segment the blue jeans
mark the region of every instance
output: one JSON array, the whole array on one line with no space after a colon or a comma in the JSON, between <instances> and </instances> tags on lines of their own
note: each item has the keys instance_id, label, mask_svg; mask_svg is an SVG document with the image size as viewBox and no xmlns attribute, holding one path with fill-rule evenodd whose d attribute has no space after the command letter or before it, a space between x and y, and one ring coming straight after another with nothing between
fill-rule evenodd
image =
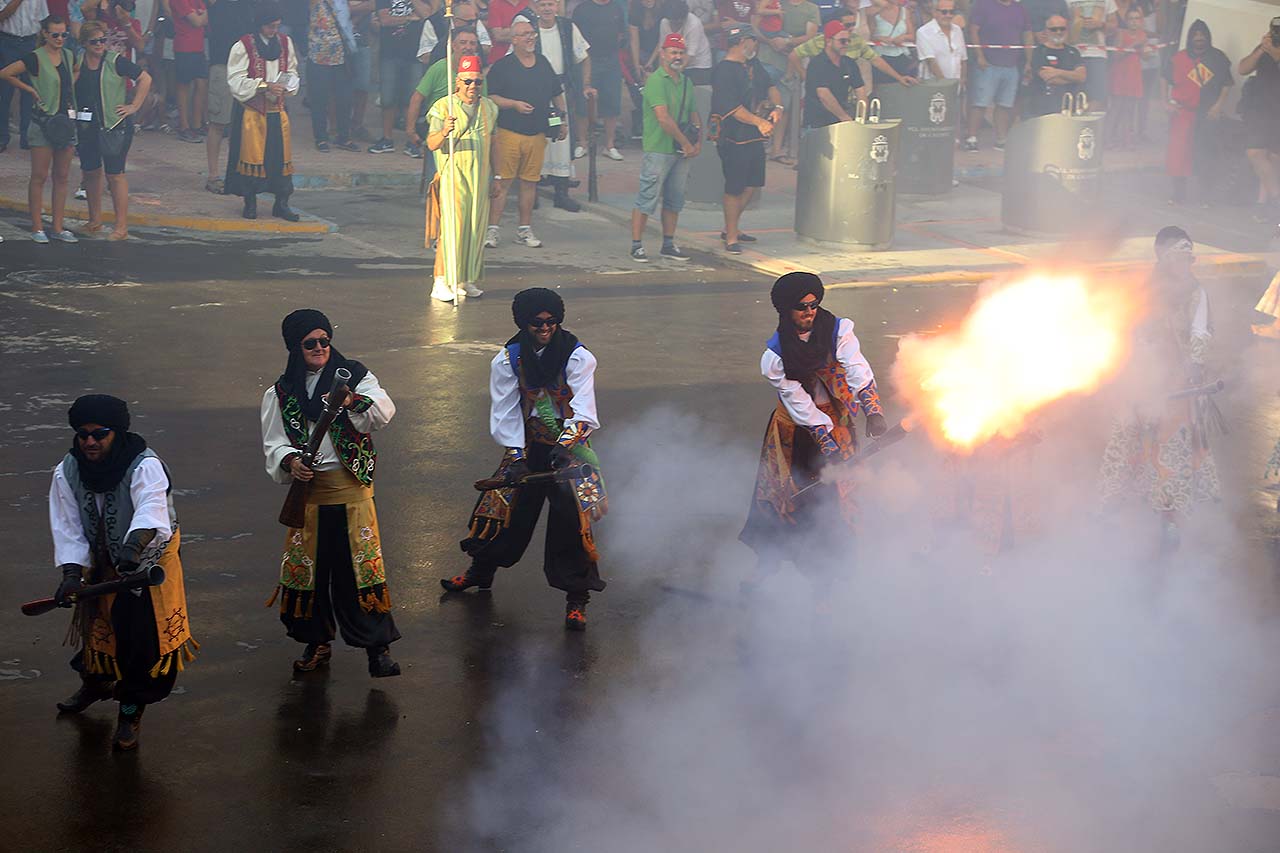
<instances>
[{"instance_id":1,"label":"blue jeans","mask_svg":"<svg viewBox=\"0 0 1280 853\"><path fill-rule=\"evenodd\" d=\"M634 208L647 215L654 215L660 197L664 210L679 213L683 207L689 169L689 160L680 154L645 152L642 159L639 186Z\"/></svg>"},{"instance_id":2,"label":"blue jeans","mask_svg":"<svg viewBox=\"0 0 1280 853\"><path fill-rule=\"evenodd\" d=\"M0 68L10 65L36 49L36 36L15 36L5 33L0 33ZM10 141L9 119L13 94L18 90L12 86L0 84L0 144L8 145ZM23 147L28 146L28 131L35 99L29 94L22 91L20 101L20 141Z\"/></svg>"},{"instance_id":3,"label":"blue jeans","mask_svg":"<svg viewBox=\"0 0 1280 853\"><path fill-rule=\"evenodd\" d=\"M1020 67L990 65L985 68L974 66L971 90L973 106L980 108L986 108L995 105L1007 109L1012 107L1015 102L1021 78Z\"/></svg>"}]
</instances>

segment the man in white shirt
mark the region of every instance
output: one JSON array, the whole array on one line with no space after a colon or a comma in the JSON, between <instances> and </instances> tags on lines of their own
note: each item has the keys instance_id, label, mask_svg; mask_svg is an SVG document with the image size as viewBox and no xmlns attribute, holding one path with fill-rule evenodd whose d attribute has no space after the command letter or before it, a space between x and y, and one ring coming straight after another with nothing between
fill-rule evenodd
<instances>
[{"instance_id":1,"label":"man in white shirt","mask_svg":"<svg viewBox=\"0 0 1280 853\"><path fill-rule=\"evenodd\" d=\"M392 617L373 489L376 454L371 433L385 426L395 414L395 405L372 373L359 362L346 359L332 344L333 328L326 315L314 309L299 309L284 317L281 333L290 355L284 373L263 394L260 415L266 473L278 484L308 483L303 526L287 530L278 585L268 604L280 600L280 618L291 638L306 645L300 658L293 662L295 672L309 672L329 663L335 623L347 645L366 649L369 675L376 678L400 675L400 667L389 656L389 645L401 637ZM308 467L301 456L323 411L338 368L351 372L346 402L319 444L316 460Z\"/></svg>"},{"instance_id":2,"label":"man in white shirt","mask_svg":"<svg viewBox=\"0 0 1280 853\"><path fill-rule=\"evenodd\" d=\"M491 588L497 569L511 567L521 559L531 540L545 501L549 506L543 568L548 584L566 593L565 628L578 631L586 629L585 611L591 592L606 588L598 570L593 524L607 512L607 500L598 460L588 438L600 425L596 410L594 379L596 359L573 334L562 328L565 304L557 293L545 288L530 288L516 293L511 313L519 331L492 360L490 380L490 433L506 451L493 479L502 483L483 492L471 514L468 537L461 542L462 550L473 558L467 573L440 581L446 592Z\"/></svg>"},{"instance_id":3,"label":"man in white shirt","mask_svg":"<svg viewBox=\"0 0 1280 853\"><path fill-rule=\"evenodd\" d=\"M537 42L539 52L546 58L561 81L570 113L565 119L573 127L575 122L587 113L586 98L595 95L595 89L584 86L584 80L591 80L591 62L588 42L571 19L556 15L558 0L536 0L533 6L537 16ZM549 140L546 146L542 169L543 178L553 186L553 206L570 212L581 211L580 204L569 196L569 186L574 174L571 138L567 136L562 139Z\"/></svg>"},{"instance_id":4,"label":"man in white shirt","mask_svg":"<svg viewBox=\"0 0 1280 853\"><path fill-rule=\"evenodd\" d=\"M916 34L916 47L921 66L921 79L949 79L964 80L967 51L963 33L959 27L952 25L956 12L956 0L936 0L932 20L919 28Z\"/></svg>"},{"instance_id":5,"label":"man in white shirt","mask_svg":"<svg viewBox=\"0 0 1280 853\"><path fill-rule=\"evenodd\" d=\"M880 437L887 429L872 369L862 352L851 319L839 318L819 307L825 291L820 278L812 273L791 272L776 280L770 298L779 315L778 329L765 347L760 371L777 392L779 400L766 431L752 504L740 540L757 552L764 572L783 559L793 559L795 536L804 537L806 564L796 568L817 570L819 582L831 581L830 559L848 551L855 511L852 481L846 478L831 484L822 484L822 468L852 456L857 450L855 415L861 410L865 415L867 436Z\"/></svg>"},{"instance_id":6,"label":"man in white shirt","mask_svg":"<svg viewBox=\"0 0 1280 853\"><path fill-rule=\"evenodd\" d=\"M143 709L169 696L180 670L198 647L191 635L179 553L179 533L167 468L142 437L129 431L130 417L125 400L95 393L77 398L67 415L75 434L71 449L55 470L48 500L55 561L63 576L54 598L61 607L76 606L71 632L81 646L70 663L83 680L78 692L56 705L61 713L78 714L97 701L115 698L120 706L113 746L122 751L137 747ZM81 599L85 585L132 578L139 580L156 565L164 572L164 583Z\"/></svg>"},{"instance_id":7,"label":"man in white shirt","mask_svg":"<svg viewBox=\"0 0 1280 853\"><path fill-rule=\"evenodd\" d=\"M484 49L483 55L487 56L492 47L491 37L483 21L479 20L474 4L467 0L458 0L453 5L453 26L455 30L461 27L474 27L480 44ZM444 56L438 56L439 35L429 19L423 27L416 58L428 67Z\"/></svg>"}]
</instances>

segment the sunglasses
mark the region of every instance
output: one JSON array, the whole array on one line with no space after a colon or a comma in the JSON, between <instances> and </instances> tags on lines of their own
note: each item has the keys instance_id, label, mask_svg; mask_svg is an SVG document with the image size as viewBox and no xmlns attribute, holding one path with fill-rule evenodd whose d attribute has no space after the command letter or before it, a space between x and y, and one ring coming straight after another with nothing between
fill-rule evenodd
<instances>
[{"instance_id":1,"label":"sunglasses","mask_svg":"<svg viewBox=\"0 0 1280 853\"><path fill-rule=\"evenodd\" d=\"M554 319L548 319L534 318L529 321L528 325L532 328L537 328L539 329L558 325L558 321Z\"/></svg>"},{"instance_id":2,"label":"sunglasses","mask_svg":"<svg viewBox=\"0 0 1280 853\"><path fill-rule=\"evenodd\" d=\"M65 39L69 33L64 31L62 32L52 32L46 33L46 38L57 39Z\"/></svg>"},{"instance_id":3,"label":"sunglasses","mask_svg":"<svg viewBox=\"0 0 1280 853\"><path fill-rule=\"evenodd\" d=\"M330 339L326 337L319 338L303 340L302 345L306 350L314 350L318 348L323 348L328 349L330 345Z\"/></svg>"},{"instance_id":4,"label":"sunglasses","mask_svg":"<svg viewBox=\"0 0 1280 853\"><path fill-rule=\"evenodd\" d=\"M104 45L107 44L107 38L101 37L87 40L86 44L96 46Z\"/></svg>"},{"instance_id":5,"label":"sunglasses","mask_svg":"<svg viewBox=\"0 0 1280 853\"><path fill-rule=\"evenodd\" d=\"M833 41L834 44L839 45L847 45L851 43L851 38L847 37L836 37Z\"/></svg>"},{"instance_id":6,"label":"sunglasses","mask_svg":"<svg viewBox=\"0 0 1280 853\"><path fill-rule=\"evenodd\" d=\"M482 81L478 78L457 78L458 82L464 85L471 86L479 85Z\"/></svg>"},{"instance_id":7,"label":"sunglasses","mask_svg":"<svg viewBox=\"0 0 1280 853\"><path fill-rule=\"evenodd\" d=\"M1066 32L1067 28L1065 27L1050 27L1046 28L1047 32L1056 33L1061 33Z\"/></svg>"},{"instance_id":8,"label":"sunglasses","mask_svg":"<svg viewBox=\"0 0 1280 853\"><path fill-rule=\"evenodd\" d=\"M113 432L113 428L101 427L92 431L81 429L75 431L76 437L82 441L86 440L90 437L97 441L101 441Z\"/></svg>"},{"instance_id":9,"label":"sunglasses","mask_svg":"<svg viewBox=\"0 0 1280 853\"><path fill-rule=\"evenodd\" d=\"M937 14L945 16L952 16L956 13L954 9L939 9L935 10Z\"/></svg>"},{"instance_id":10,"label":"sunglasses","mask_svg":"<svg viewBox=\"0 0 1280 853\"><path fill-rule=\"evenodd\" d=\"M797 303L794 307L794 310L799 311L803 311L816 310L822 302L819 300L811 300Z\"/></svg>"}]
</instances>

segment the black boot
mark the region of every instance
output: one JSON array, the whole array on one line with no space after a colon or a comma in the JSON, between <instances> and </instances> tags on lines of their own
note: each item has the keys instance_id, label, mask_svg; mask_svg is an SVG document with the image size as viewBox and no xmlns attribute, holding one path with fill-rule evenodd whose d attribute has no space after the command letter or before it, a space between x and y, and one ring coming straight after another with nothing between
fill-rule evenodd
<instances>
[{"instance_id":1,"label":"black boot","mask_svg":"<svg viewBox=\"0 0 1280 853\"><path fill-rule=\"evenodd\" d=\"M585 631L587 624L585 613L588 601L584 596L580 600L575 600L573 596L569 596L566 603L565 624L565 629L576 631Z\"/></svg>"},{"instance_id":2,"label":"black boot","mask_svg":"<svg viewBox=\"0 0 1280 853\"><path fill-rule=\"evenodd\" d=\"M78 714L84 711L93 703L111 698L112 694L113 682L97 680L82 679L81 687L71 697L55 704L60 713Z\"/></svg>"},{"instance_id":3,"label":"black boot","mask_svg":"<svg viewBox=\"0 0 1280 853\"><path fill-rule=\"evenodd\" d=\"M371 677L378 678L399 676L401 672L399 665L389 656L389 648L384 646L367 649L369 673Z\"/></svg>"},{"instance_id":4,"label":"black boot","mask_svg":"<svg viewBox=\"0 0 1280 853\"><path fill-rule=\"evenodd\" d=\"M288 196L277 197L273 206L272 215L277 218L292 222L298 222L300 219L300 215L288 206Z\"/></svg>"},{"instance_id":5,"label":"black boot","mask_svg":"<svg viewBox=\"0 0 1280 853\"><path fill-rule=\"evenodd\" d=\"M145 706L141 704L131 704L121 703L119 712L117 728L113 740L113 747L118 750L129 751L137 748L141 725L141 720Z\"/></svg>"},{"instance_id":6,"label":"black boot","mask_svg":"<svg viewBox=\"0 0 1280 853\"><path fill-rule=\"evenodd\" d=\"M568 178L561 177L555 179L553 204L557 208L576 213L581 211L581 205L569 196L568 182Z\"/></svg>"},{"instance_id":7,"label":"black boot","mask_svg":"<svg viewBox=\"0 0 1280 853\"><path fill-rule=\"evenodd\" d=\"M257 214L256 195L248 195L244 197L244 204L242 214L243 218L252 220L257 218Z\"/></svg>"},{"instance_id":8,"label":"black boot","mask_svg":"<svg viewBox=\"0 0 1280 853\"><path fill-rule=\"evenodd\" d=\"M492 585L492 577L486 580L479 580L474 576L472 571L468 570L466 574L440 579L441 586L448 592L462 592L472 588L477 588L483 590L489 590Z\"/></svg>"},{"instance_id":9,"label":"black boot","mask_svg":"<svg viewBox=\"0 0 1280 853\"><path fill-rule=\"evenodd\" d=\"M331 646L327 643L323 644L311 643L306 646L301 657L293 661L293 668L295 672L310 672L329 663L331 656Z\"/></svg>"}]
</instances>

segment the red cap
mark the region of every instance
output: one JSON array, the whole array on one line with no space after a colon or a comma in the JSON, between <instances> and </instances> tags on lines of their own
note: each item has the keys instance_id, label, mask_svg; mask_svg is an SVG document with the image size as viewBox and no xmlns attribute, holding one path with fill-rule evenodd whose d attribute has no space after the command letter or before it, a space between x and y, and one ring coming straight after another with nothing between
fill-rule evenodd
<instances>
[{"instance_id":1,"label":"red cap","mask_svg":"<svg viewBox=\"0 0 1280 853\"><path fill-rule=\"evenodd\" d=\"M459 74L464 73L479 73L481 70L480 60L478 56L474 55L463 55L460 59L457 71Z\"/></svg>"},{"instance_id":2,"label":"red cap","mask_svg":"<svg viewBox=\"0 0 1280 853\"><path fill-rule=\"evenodd\" d=\"M839 20L831 20L823 27L823 34L825 38L829 39L834 37L845 31L845 25Z\"/></svg>"},{"instance_id":3,"label":"red cap","mask_svg":"<svg viewBox=\"0 0 1280 853\"><path fill-rule=\"evenodd\" d=\"M685 41L679 33L669 33L663 42L662 48L676 48L685 49L686 45Z\"/></svg>"}]
</instances>

